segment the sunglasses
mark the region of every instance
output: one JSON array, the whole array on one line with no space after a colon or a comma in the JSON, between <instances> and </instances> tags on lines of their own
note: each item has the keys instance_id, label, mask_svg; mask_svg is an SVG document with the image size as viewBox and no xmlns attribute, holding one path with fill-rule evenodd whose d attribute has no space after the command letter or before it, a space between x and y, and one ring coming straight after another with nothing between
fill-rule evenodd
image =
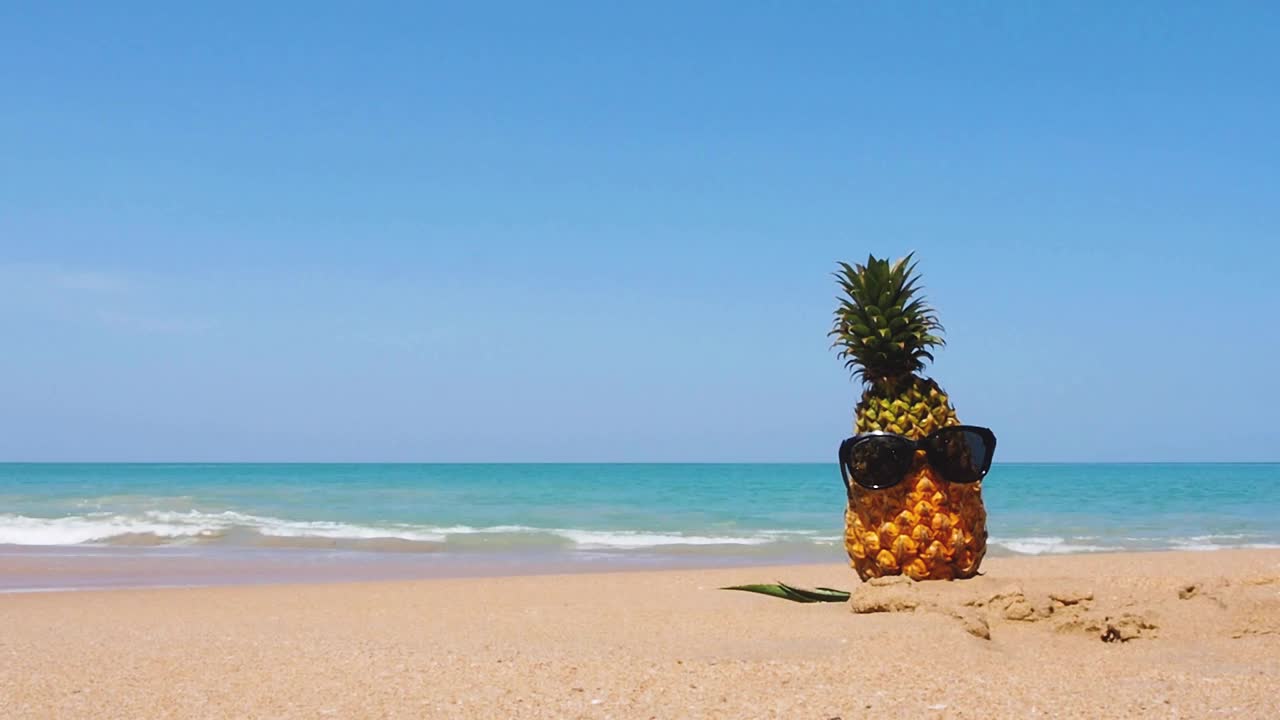
<instances>
[{"instance_id":1,"label":"sunglasses","mask_svg":"<svg viewBox=\"0 0 1280 720\"><path fill-rule=\"evenodd\" d=\"M954 483L973 483L982 479L989 471L996 444L995 434L989 428L961 425L942 428L919 440L914 440L901 435L877 432L856 435L843 441L839 449L839 463L847 490L852 492L851 479L866 489L886 489L899 484L911 467L916 450L925 450L929 463L948 481Z\"/></svg>"}]
</instances>

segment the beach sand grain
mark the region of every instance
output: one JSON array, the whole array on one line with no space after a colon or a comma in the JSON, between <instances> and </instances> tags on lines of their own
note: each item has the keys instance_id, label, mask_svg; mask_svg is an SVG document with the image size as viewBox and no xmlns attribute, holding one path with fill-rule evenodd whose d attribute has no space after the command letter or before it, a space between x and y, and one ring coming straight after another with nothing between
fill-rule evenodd
<instances>
[{"instance_id":1,"label":"beach sand grain","mask_svg":"<svg viewBox=\"0 0 1280 720\"><path fill-rule=\"evenodd\" d=\"M787 718L1214 717L1280 717L1280 550L992 558L976 581L860 585L851 570L838 564L382 582L14 594L0 597L0 716L7 718L495 718ZM851 603L804 605L717 588L731 584L776 581L853 589Z\"/></svg>"}]
</instances>

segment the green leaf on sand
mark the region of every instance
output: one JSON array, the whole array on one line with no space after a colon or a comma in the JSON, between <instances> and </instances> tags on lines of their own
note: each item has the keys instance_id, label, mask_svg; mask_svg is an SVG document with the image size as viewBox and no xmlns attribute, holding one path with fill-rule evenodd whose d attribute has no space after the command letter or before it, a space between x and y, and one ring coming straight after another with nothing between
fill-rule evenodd
<instances>
[{"instance_id":1,"label":"green leaf on sand","mask_svg":"<svg viewBox=\"0 0 1280 720\"><path fill-rule=\"evenodd\" d=\"M823 587L812 589L799 588L780 583L773 584L753 584L725 587L720 589L750 592L772 596L800 603L839 602L847 602L850 596L849 592Z\"/></svg>"}]
</instances>

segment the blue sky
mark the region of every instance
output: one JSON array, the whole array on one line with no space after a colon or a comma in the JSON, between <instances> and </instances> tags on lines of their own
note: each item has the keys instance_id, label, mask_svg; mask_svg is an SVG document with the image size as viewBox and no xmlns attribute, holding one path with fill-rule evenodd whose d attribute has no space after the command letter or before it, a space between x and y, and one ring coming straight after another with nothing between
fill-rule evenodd
<instances>
[{"instance_id":1,"label":"blue sky","mask_svg":"<svg viewBox=\"0 0 1280 720\"><path fill-rule=\"evenodd\" d=\"M461 4L453 6L219 3L200 8L124 3L4 3L0 22L0 460L828 461L850 426L858 391L828 347L834 262L915 251L950 342L930 372L951 392L963 420L995 428L1000 461L1280 460L1276 271L1280 271L1280 12L1275 4L1082 3L1050 8L1035 4L662 4Z\"/></svg>"}]
</instances>

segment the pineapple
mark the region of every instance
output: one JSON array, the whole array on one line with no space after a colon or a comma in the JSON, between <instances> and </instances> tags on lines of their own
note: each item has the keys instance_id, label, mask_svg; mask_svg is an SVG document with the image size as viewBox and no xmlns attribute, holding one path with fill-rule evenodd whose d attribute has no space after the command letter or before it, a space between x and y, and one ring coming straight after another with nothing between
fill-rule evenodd
<instances>
[{"instance_id":1,"label":"pineapple","mask_svg":"<svg viewBox=\"0 0 1280 720\"><path fill-rule=\"evenodd\" d=\"M945 345L937 317L922 295L911 253L895 263L869 256L865 266L840 263L841 271L834 274L847 297L841 298L831 334L847 367L866 387L855 411L854 433L882 431L919 439L942 427L960 424L947 395L934 380L921 376L926 360L934 360L929 349ZM981 483L951 484L930 466L923 451L917 451L910 470L900 485L873 491L852 482L846 512L845 544L852 566L862 579L901 574L916 580L965 578L975 575L986 551L986 515L981 496Z\"/></svg>"}]
</instances>

